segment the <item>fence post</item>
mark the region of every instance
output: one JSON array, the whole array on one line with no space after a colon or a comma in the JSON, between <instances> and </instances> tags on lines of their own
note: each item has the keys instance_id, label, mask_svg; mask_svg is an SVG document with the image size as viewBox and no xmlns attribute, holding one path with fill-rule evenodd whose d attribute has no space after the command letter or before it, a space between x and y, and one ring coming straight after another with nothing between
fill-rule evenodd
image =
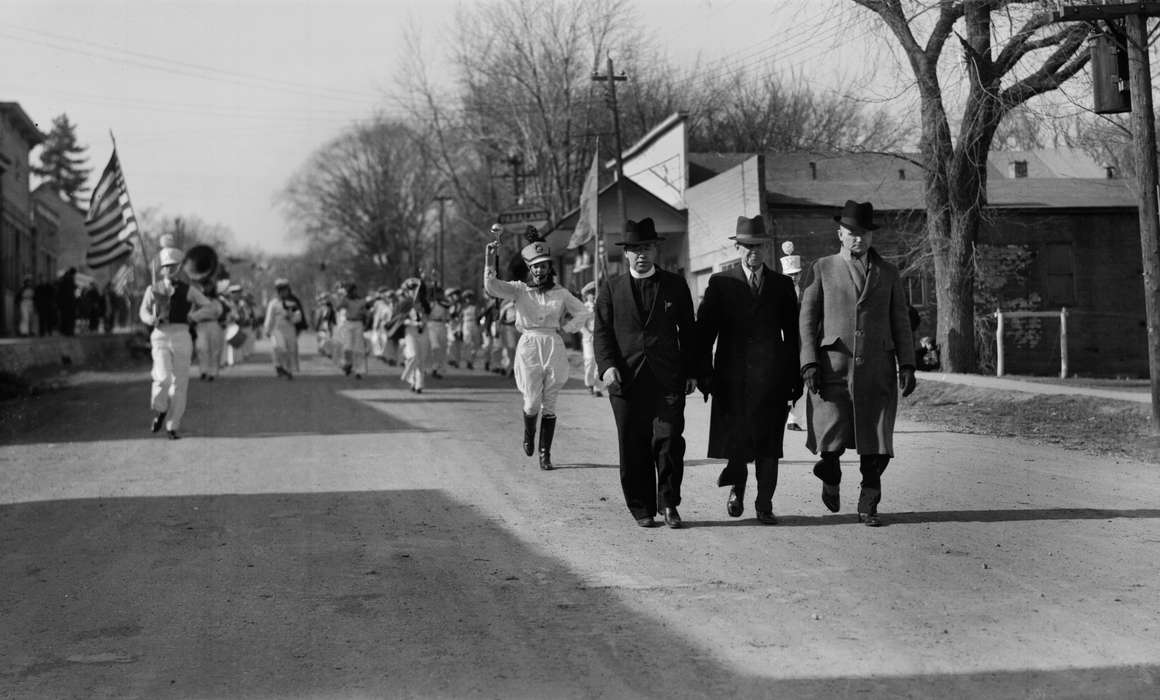
<instances>
[{"instance_id":1,"label":"fence post","mask_svg":"<svg viewBox=\"0 0 1160 700\"><path fill-rule=\"evenodd\" d=\"M1004 376L1004 345L1003 341L1004 325L1004 317L1001 309L996 309L995 316L997 320L996 337L996 376L1000 377Z\"/></svg>"},{"instance_id":2,"label":"fence post","mask_svg":"<svg viewBox=\"0 0 1160 700\"><path fill-rule=\"evenodd\" d=\"M1060 354L1061 362L1060 377L1066 379L1069 373L1068 342L1068 326L1067 322L1068 316L1068 308L1062 307L1060 311Z\"/></svg>"}]
</instances>

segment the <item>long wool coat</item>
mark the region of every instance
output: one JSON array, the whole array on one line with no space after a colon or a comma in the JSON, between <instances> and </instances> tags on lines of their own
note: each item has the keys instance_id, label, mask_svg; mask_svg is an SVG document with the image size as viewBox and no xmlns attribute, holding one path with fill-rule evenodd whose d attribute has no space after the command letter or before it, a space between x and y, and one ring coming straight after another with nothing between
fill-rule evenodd
<instances>
[{"instance_id":1,"label":"long wool coat","mask_svg":"<svg viewBox=\"0 0 1160 700\"><path fill-rule=\"evenodd\" d=\"M897 367L915 365L913 339L899 271L871 249L869 253L869 271L863 291L859 296L849 264L841 253L816 260L800 303L801 369L815 363L819 367L822 383L821 395L807 394L808 449L815 452L829 452L854 447L859 454L893 454L892 440L898 401Z\"/></svg>"},{"instance_id":2,"label":"long wool coat","mask_svg":"<svg viewBox=\"0 0 1160 700\"><path fill-rule=\"evenodd\" d=\"M712 275L698 311L698 326L707 354L716 342L712 373L712 402L708 457L751 461L760 457L780 457L788 404L800 390L797 296L791 278L763 267L761 285L755 296L744 271L739 267Z\"/></svg>"}]
</instances>

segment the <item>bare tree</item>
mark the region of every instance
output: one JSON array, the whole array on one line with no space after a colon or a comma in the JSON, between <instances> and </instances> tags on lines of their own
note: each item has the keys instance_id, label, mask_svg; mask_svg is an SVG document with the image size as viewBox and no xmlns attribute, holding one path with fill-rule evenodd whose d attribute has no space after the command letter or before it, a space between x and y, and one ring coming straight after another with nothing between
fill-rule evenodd
<instances>
[{"instance_id":1,"label":"bare tree","mask_svg":"<svg viewBox=\"0 0 1160 700\"><path fill-rule=\"evenodd\" d=\"M876 15L892 35L912 73L920 99L921 151L925 174L926 229L933 255L938 307L938 333L946 369L958 372L974 370L975 360L972 256L986 205L987 155L1003 116L1034 97L1056 89L1086 65L1088 53L1081 51L1088 29L1078 24L1054 26L1038 0L851 0ZM951 72L965 78L966 90L956 138L952 133L944 87ZM961 63L940 61L952 36L963 53Z\"/></svg>"},{"instance_id":2,"label":"bare tree","mask_svg":"<svg viewBox=\"0 0 1160 700\"><path fill-rule=\"evenodd\" d=\"M380 119L352 127L315 153L284 189L281 199L288 216L298 234L328 250L332 268L340 272L365 273L373 264L383 282L394 284L429 265L432 202L443 181L414 130L401 122Z\"/></svg>"}]
</instances>

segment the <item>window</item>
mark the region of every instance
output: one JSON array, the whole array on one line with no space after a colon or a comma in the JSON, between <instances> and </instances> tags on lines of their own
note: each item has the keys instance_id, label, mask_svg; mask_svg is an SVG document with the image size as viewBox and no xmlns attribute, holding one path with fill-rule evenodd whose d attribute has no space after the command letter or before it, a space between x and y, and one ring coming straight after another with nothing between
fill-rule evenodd
<instances>
[{"instance_id":1,"label":"window","mask_svg":"<svg viewBox=\"0 0 1160 700\"><path fill-rule=\"evenodd\" d=\"M1009 177L1013 179L1028 177L1028 162L1024 160L1019 160L1015 161L1011 161L1009 165Z\"/></svg>"},{"instance_id":2,"label":"window","mask_svg":"<svg viewBox=\"0 0 1160 700\"><path fill-rule=\"evenodd\" d=\"M729 271L738 268L741 264L741 260L742 259L738 258L733 260L722 263L720 267L720 271L723 272Z\"/></svg>"},{"instance_id":3,"label":"window","mask_svg":"<svg viewBox=\"0 0 1160 700\"><path fill-rule=\"evenodd\" d=\"M1070 306L1075 304L1075 273L1073 247L1070 243L1048 243L1042 251L1046 281L1045 287L1046 301L1049 306Z\"/></svg>"}]
</instances>

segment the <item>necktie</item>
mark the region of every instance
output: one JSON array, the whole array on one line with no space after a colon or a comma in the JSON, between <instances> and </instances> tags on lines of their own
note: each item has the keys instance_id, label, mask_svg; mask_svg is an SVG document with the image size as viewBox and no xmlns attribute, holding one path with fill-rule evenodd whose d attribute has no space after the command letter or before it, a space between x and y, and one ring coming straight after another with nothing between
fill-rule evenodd
<instances>
[{"instance_id":1,"label":"necktie","mask_svg":"<svg viewBox=\"0 0 1160 700\"><path fill-rule=\"evenodd\" d=\"M758 292L759 287L758 276L756 272L751 272L749 275L749 280L752 293L756 295Z\"/></svg>"}]
</instances>

